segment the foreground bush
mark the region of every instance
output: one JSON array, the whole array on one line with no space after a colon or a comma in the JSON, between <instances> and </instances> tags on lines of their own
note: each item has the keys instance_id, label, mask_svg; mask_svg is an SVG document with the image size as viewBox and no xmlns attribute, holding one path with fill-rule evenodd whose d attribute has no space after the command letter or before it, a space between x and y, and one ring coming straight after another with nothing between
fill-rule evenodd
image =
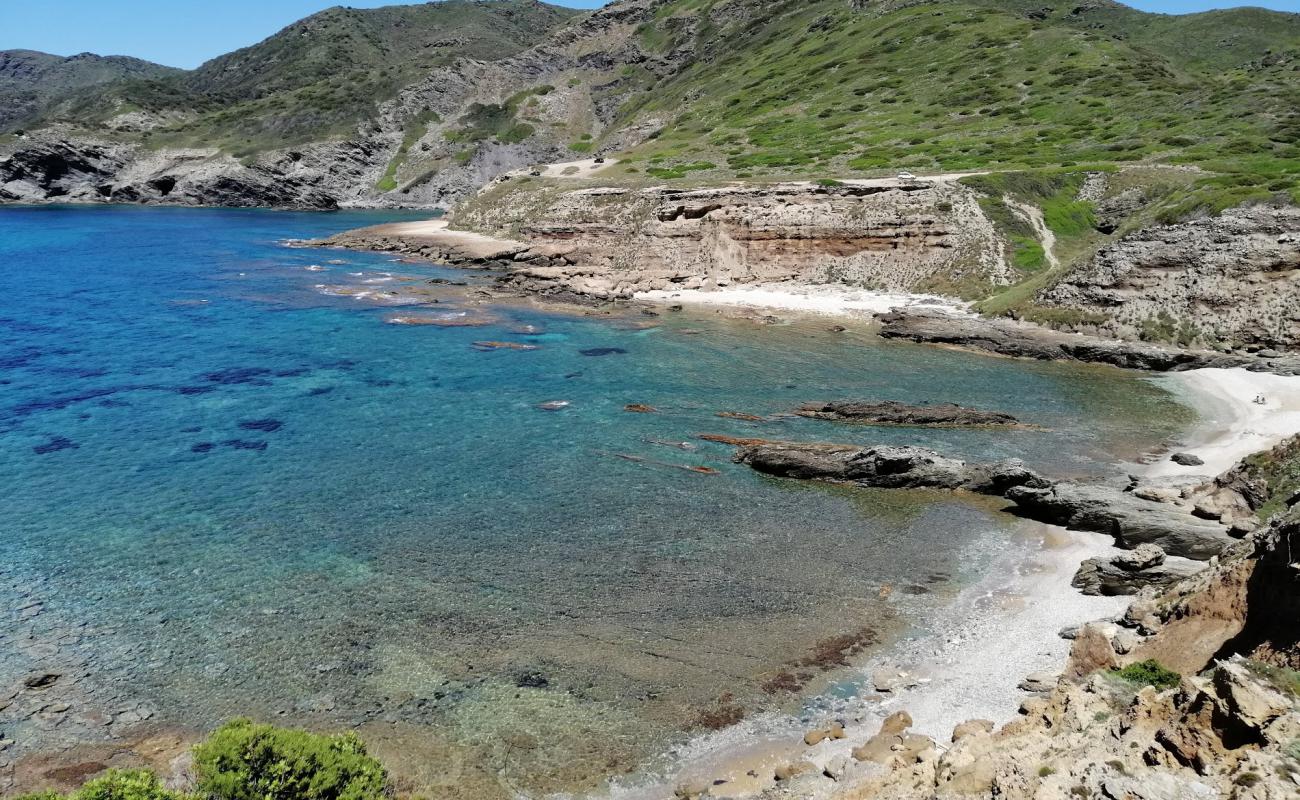
<instances>
[{"instance_id":1,"label":"foreground bush","mask_svg":"<svg viewBox=\"0 0 1300 800\"><path fill-rule=\"evenodd\" d=\"M1150 685L1159 689L1172 688L1178 686L1181 680L1181 675L1164 667L1156 660L1147 660L1142 662L1134 663L1113 672L1116 676L1131 683L1143 685Z\"/></svg>"},{"instance_id":2,"label":"foreground bush","mask_svg":"<svg viewBox=\"0 0 1300 800\"><path fill-rule=\"evenodd\" d=\"M165 789L156 775L146 770L109 770L105 775L87 782L78 790L66 796L66 800L191 800L187 795ZM20 796L17 800L60 800L60 795L51 792Z\"/></svg>"},{"instance_id":3,"label":"foreground bush","mask_svg":"<svg viewBox=\"0 0 1300 800\"><path fill-rule=\"evenodd\" d=\"M369 800L384 797L387 789L387 774L377 760L367 755L364 745L356 734L320 735L237 719L221 727L195 749L199 793L220 800Z\"/></svg>"},{"instance_id":4,"label":"foreground bush","mask_svg":"<svg viewBox=\"0 0 1300 800\"><path fill-rule=\"evenodd\" d=\"M50 792L23 795L13 800L376 800L389 796L387 774L378 761L368 755L357 734L320 735L237 719L221 727L194 749L198 783L197 792L193 795L167 790L155 774L146 770L111 770L67 795Z\"/></svg>"}]
</instances>

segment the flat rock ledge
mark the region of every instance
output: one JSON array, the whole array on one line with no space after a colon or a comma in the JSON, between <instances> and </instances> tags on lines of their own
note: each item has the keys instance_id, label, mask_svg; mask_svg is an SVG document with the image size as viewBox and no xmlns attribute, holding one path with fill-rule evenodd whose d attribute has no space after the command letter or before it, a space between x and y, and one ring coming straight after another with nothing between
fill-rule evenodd
<instances>
[{"instance_id":1,"label":"flat rock ledge","mask_svg":"<svg viewBox=\"0 0 1300 800\"><path fill-rule=\"evenodd\" d=\"M1300 375L1300 356L1267 352L1260 354L1179 349L1141 342L1118 340L1061 331L1007 319L993 319L929 311L902 311L882 315L880 335L885 338L951 346L1037 360L1058 360L1108 364L1120 367L1153 371L1182 371L1207 367L1226 368L1242 367L1249 370L1287 375Z\"/></svg>"},{"instance_id":2,"label":"flat rock ledge","mask_svg":"<svg viewBox=\"0 0 1300 800\"><path fill-rule=\"evenodd\" d=\"M796 409L795 414L804 417L872 425L885 425L931 427L1009 427L1019 425L1019 421L1012 415L1000 412L972 409L949 403L930 405L910 405L895 401L868 402L862 401L834 401L825 403L807 403Z\"/></svg>"},{"instance_id":3,"label":"flat rock ledge","mask_svg":"<svg viewBox=\"0 0 1300 800\"><path fill-rule=\"evenodd\" d=\"M1203 562L1217 555L1236 541L1222 522L1197 518L1188 509L1147 499L1118 487L1053 481L1034 472L1015 459L973 464L924 448L909 446L863 446L839 444L762 441L741 442L734 459L762 473L779 477L845 483L882 488L926 488L967 491L1006 498L1016 504L1015 512L1025 517L1078 530L1098 532L1114 536L1117 545L1130 550L1145 544L1156 544L1165 554Z\"/></svg>"}]
</instances>

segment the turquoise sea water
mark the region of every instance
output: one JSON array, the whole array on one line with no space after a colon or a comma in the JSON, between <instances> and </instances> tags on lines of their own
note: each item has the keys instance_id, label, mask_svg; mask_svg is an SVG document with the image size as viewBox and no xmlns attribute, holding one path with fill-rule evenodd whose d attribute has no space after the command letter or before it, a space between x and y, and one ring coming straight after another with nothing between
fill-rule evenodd
<instances>
[{"instance_id":1,"label":"turquoise sea water","mask_svg":"<svg viewBox=\"0 0 1300 800\"><path fill-rule=\"evenodd\" d=\"M1054 473L1096 473L1178 431L1188 415L1157 387L1116 371L1019 362L880 341L866 331L830 332L824 319L767 326L701 313L566 315L521 306L470 308L497 321L482 328L388 325L394 312L454 314L468 306L456 286L433 309L403 309L356 292L404 286L442 292L429 279L482 282L486 277L371 254L285 248L284 237L315 237L395 217L369 213L318 214L224 210L11 208L0 210L0 598L11 611L0 634L0 688L50 666L76 676L68 721L52 726L0 707L19 754L128 733L136 722L202 729L238 713L320 727L360 726L414 783L478 797L588 785L638 764L722 704L757 709L795 701L761 687L831 637L907 623L980 567L982 553L1013 545L1011 518L951 495L855 491L774 481L730 463L731 448L692 439L697 434L923 444L981 459L1015 455ZM1008 411L1039 428L1013 432L857 428L787 417L760 423L715 417L718 410L775 415L806 401L838 398L950 401ZM477 349L484 339L537 345L537 350ZM650 403L659 414L626 413L626 403ZM879 599L884 584L905 589Z\"/></svg>"}]
</instances>

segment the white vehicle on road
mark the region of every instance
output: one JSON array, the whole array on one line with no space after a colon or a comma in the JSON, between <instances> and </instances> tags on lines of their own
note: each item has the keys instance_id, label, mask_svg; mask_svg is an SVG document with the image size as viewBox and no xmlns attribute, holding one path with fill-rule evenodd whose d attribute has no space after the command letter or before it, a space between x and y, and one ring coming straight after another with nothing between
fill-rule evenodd
<instances>
[{"instance_id":1,"label":"white vehicle on road","mask_svg":"<svg viewBox=\"0 0 1300 800\"><path fill-rule=\"evenodd\" d=\"M907 171L900 171L897 175L898 180L912 181L917 180L917 176Z\"/></svg>"}]
</instances>

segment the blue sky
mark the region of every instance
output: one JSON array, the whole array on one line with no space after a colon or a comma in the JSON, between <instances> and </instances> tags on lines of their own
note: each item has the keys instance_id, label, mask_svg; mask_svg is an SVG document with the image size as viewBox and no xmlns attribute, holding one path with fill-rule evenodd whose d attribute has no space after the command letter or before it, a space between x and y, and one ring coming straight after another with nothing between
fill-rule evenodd
<instances>
[{"instance_id":1,"label":"blue sky","mask_svg":"<svg viewBox=\"0 0 1300 800\"><path fill-rule=\"evenodd\" d=\"M66 55L82 52L130 55L173 66L191 68L209 58L259 41L295 20L335 4L364 7L394 4L394 0L193 0L0 0L0 49L26 48ZM1230 0L1129 0L1129 4L1144 10L1166 13L1184 13L1244 4ZM1256 0L1247 4L1300 13L1300 0ZM603 4L603 0L551 0L571 7L592 8Z\"/></svg>"}]
</instances>

